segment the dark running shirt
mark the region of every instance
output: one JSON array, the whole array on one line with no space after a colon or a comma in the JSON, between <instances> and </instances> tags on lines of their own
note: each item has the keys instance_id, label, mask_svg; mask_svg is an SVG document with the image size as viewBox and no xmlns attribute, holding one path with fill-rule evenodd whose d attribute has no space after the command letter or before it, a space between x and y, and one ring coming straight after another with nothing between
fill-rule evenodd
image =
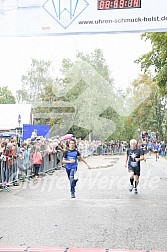
<instances>
[{"instance_id":1,"label":"dark running shirt","mask_svg":"<svg viewBox=\"0 0 167 252\"><path fill-rule=\"evenodd\" d=\"M145 151L147 150L147 144L142 144L142 148L144 152Z\"/></svg>"},{"instance_id":2,"label":"dark running shirt","mask_svg":"<svg viewBox=\"0 0 167 252\"><path fill-rule=\"evenodd\" d=\"M135 167L140 167L140 161L137 162L135 159L136 158L140 158L141 155L143 155L143 150L137 148L134 150L133 151L130 147L127 151L127 154L129 158L128 161L128 166L130 167L137 168Z\"/></svg>"},{"instance_id":3,"label":"dark running shirt","mask_svg":"<svg viewBox=\"0 0 167 252\"><path fill-rule=\"evenodd\" d=\"M66 163L66 169L73 169L77 168L78 162L78 156L79 156L81 155L79 151L75 149L73 150L68 150L64 152L63 156L68 162L70 159L74 159L76 161L73 163Z\"/></svg>"}]
</instances>

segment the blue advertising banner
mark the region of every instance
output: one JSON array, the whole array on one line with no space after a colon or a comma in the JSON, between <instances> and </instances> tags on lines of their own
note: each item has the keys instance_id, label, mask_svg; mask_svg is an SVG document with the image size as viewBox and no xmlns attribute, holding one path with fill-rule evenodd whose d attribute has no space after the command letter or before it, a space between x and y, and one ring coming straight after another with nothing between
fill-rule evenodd
<instances>
[{"instance_id":1,"label":"blue advertising banner","mask_svg":"<svg viewBox=\"0 0 167 252\"><path fill-rule=\"evenodd\" d=\"M50 136L50 125L44 124L23 124L23 140L25 140L29 138L31 138L34 132L37 136L42 136L46 138L47 140Z\"/></svg>"}]
</instances>

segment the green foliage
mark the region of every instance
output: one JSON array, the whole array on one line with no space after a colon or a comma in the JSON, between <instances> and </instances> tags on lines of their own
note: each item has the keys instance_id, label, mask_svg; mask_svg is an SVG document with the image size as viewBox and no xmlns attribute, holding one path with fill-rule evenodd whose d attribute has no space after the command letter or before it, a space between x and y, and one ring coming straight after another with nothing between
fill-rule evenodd
<instances>
[{"instance_id":1,"label":"green foliage","mask_svg":"<svg viewBox=\"0 0 167 252\"><path fill-rule=\"evenodd\" d=\"M132 117L134 118L134 122L136 126L136 130L137 132L137 128L141 128L143 130L148 130L148 129L155 132L158 131L160 139L164 139L165 136L164 131L164 125L166 113L166 107L167 103L166 99L161 96L159 87L153 79L151 75L145 74L144 75L140 75L138 79L134 80L133 85L134 86L144 85L148 86L151 90L151 93L149 97L133 112Z\"/></svg>"},{"instance_id":2,"label":"green foliage","mask_svg":"<svg viewBox=\"0 0 167 252\"><path fill-rule=\"evenodd\" d=\"M26 75L23 75L21 79L22 83L22 89L17 91L16 97L18 102L21 103L32 103L41 101L41 96L43 92L44 87L54 81L52 79L50 76L51 67L51 63L50 61L46 61L48 62L42 60L38 61L39 60L32 59L31 67L28 71Z\"/></svg>"},{"instance_id":3,"label":"green foliage","mask_svg":"<svg viewBox=\"0 0 167 252\"><path fill-rule=\"evenodd\" d=\"M79 61L80 60L87 62L104 78L112 85L113 84L113 80L110 76L110 70L108 66L105 61L105 59L101 50L102 49L95 49L90 55L86 54L86 55L80 52L79 52L76 57Z\"/></svg>"},{"instance_id":4,"label":"green foliage","mask_svg":"<svg viewBox=\"0 0 167 252\"><path fill-rule=\"evenodd\" d=\"M68 108L68 104L66 110L59 107L59 113L63 114L68 113L73 113L73 117L74 121L79 123L77 125L73 125L69 130L75 135L84 138L88 134L93 131L95 127L99 128L96 133L101 132L101 126L98 119L97 114L99 115L98 111L101 111L101 106L99 103L99 99L103 98L105 105L106 93L103 97L101 91L96 89L96 83L101 81L98 77L98 73L103 76L101 83L105 79L110 87L111 88L113 80L110 77L109 67L106 64L101 50L96 50L90 55L79 53L77 55L77 60L73 62L68 59L63 59L62 63L62 67L61 71L63 75L63 79L57 79L54 83L52 82L48 84L43 88L43 92L40 97L43 103L48 102L53 105L53 106L40 108L35 109L35 112L44 112L49 114L51 116L46 120L40 119L36 120L39 122L50 123L53 127L56 123L61 128L61 119L56 117L55 108L54 109L54 102L63 102L71 105ZM85 97L84 92L88 89L88 85L85 80L89 74L90 76L92 87L91 93L87 92ZM90 72L88 73L84 66L83 62L86 62L88 66L92 67L94 73ZM89 129L83 127L85 121L90 122ZM105 118L108 112L106 112Z\"/></svg>"},{"instance_id":5,"label":"green foliage","mask_svg":"<svg viewBox=\"0 0 167 252\"><path fill-rule=\"evenodd\" d=\"M105 106L106 100L108 94L103 92L103 86L106 85L111 89L113 81L110 77L110 72L108 67L105 62L103 54L101 50L98 49L89 55L88 54L78 53L76 57L77 61L72 63L72 67L73 71L71 78L73 83L68 82L66 86L70 87L71 86L72 88L69 88L69 92L67 92L65 100L69 101L73 101L76 109L74 117L77 122L78 122L78 126L83 133L83 137L85 134L85 130L89 131L94 133L90 135L95 138L102 133L103 129L99 119L100 110L101 112L102 110L101 117L105 118L109 118L111 116ZM73 87L70 84L77 83ZM86 124L87 128L81 128ZM101 85L100 90L98 87ZM105 109L107 111L103 113ZM106 79L105 84L103 83ZM89 83L88 85L87 80Z\"/></svg>"},{"instance_id":6,"label":"green foliage","mask_svg":"<svg viewBox=\"0 0 167 252\"><path fill-rule=\"evenodd\" d=\"M57 135L58 130L62 129L64 115L71 115L71 118L66 122L69 127L66 133L72 133L77 137L84 138L87 136L97 139L104 129L105 119L112 121L109 131L110 133L108 140L129 140L137 137L137 131L139 127L141 130L148 129L154 131L158 131L161 138L165 137L167 130L167 126L166 99L164 98L165 90L162 80L162 75L165 70L164 65L166 64L165 55L161 53L162 61L160 61L160 55L156 55L155 48L159 54L162 49L162 42L159 49L158 39L154 41L153 51L143 56L138 60L147 74L140 75L125 92L114 93L114 85L109 68L105 61L102 51L98 49L89 54L85 54L80 52L76 55L76 60L72 62L70 59L63 59L61 72L63 77L54 79L50 77L51 62L32 60L31 68L26 75L22 76L23 85L22 90L18 90L17 95L18 102L30 102L34 104L33 113L34 113L35 123L46 123L51 125L52 130L50 135ZM118 104L120 109L129 108L128 99L133 97L133 90L135 87L138 93L141 85L150 87L152 91L151 95L136 109L127 117L120 116L109 104ZM151 65L155 65L156 75L154 79L149 72ZM139 96L136 96L136 103L141 100L141 96L145 97L145 88ZM142 35L148 39L153 39L150 34ZM116 124L116 131L112 129L112 122ZM69 124L74 121L74 125ZM87 124L85 128L85 120ZM102 88L106 86L107 84L107 88Z\"/></svg>"},{"instance_id":7,"label":"green foliage","mask_svg":"<svg viewBox=\"0 0 167 252\"><path fill-rule=\"evenodd\" d=\"M157 83L160 88L161 94L163 95L167 95L167 34L166 32L162 33L160 32L156 32L158 33L146 33L142 35L142 38L146 40L150 40L152 45L152 51L143 55L135 62L140 63L141 63L141 68L146 72L147 72L152 68L154 68L155 73L155 77L154 79Z\"/></svg>"},{"instance_id":8,"label":"green foliage","mask_svg":"<svg viewBox=\"0 0 167 252\"><path fill-rule=\"evenodd\" d=\"M91 131L88 130L81 127L79 127L75 125L73 125L68 131L67 133L69 134L73 134L76 138L79 138L84 139L89 137L87 136L91 134Z\"/></svg>"},{"instance_id":9,"label":"green foliage","mask_svg":"<svg viewBox=\"0 0 167 252\"><path fill-rule=\"evenodd\" d=\"M13 96L11 91L7 89L9 88L5 87L0 87L0 104L15 104L16 102L15 97Z\"/></svg>"}]
</instances>

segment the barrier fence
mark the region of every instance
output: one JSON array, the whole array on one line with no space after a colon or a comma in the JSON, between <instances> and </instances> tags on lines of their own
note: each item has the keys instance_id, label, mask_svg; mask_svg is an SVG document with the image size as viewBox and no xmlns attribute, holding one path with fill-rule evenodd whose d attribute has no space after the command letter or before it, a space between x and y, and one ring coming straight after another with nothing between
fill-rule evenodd
<instances>
[{"instance_id":1,"label":"barrier fence","mask_svg":"<svg viewBox=\"0 0 167 252\"><path fill-rule=\"evenodd\" d=\"M31 153L28 158L23 159L23 155L19 155L19 154L15 157L10 158L3 155L1 155L0 160L0 188L5 189L10 192L10 186L13 185L19 185L19 181L23 181L23 183L26 179L30 179L34 177L35 175L34 165L33 164L32 153ZM42 164L40 165L39 172L39 176L43 176L47 173L52 173L56 170L62 168L63 164L62 163L63 153L62 151L59 151L55 152L42 154L43 158L42 159ZM82 149L80 151L82 157L87 158L88 156L97 155L108 155L121 154L125 151L122 147L118 146L104 145L100 145L102 146L89 146L88 148Z\"/></svg>"},{"instance_id":2,"label":"barrier fence","mask_svg":"<svg viewBox=\"0 0 167 252\"><path fill-rule=\"evenodd\" d=\"M32 157L31 159L31 155L27 161L27 162L20 156L14 159L11 159L7 157L3 156L1 156L0 163L0 187L7 190L7 191L11 191L10 190L9 186L13 185L17 185L19 180L25 181L23 180L28 179L35 177L34 176L34 167ZM64 153L60 152L59 153L55 153L47 154L44 155L42 160L42 164L40 165L39 174L40 175L50 172L52 172L57 169L60 169L62 166L62 160L63 154Z\"/></svg>"}]
</instances>

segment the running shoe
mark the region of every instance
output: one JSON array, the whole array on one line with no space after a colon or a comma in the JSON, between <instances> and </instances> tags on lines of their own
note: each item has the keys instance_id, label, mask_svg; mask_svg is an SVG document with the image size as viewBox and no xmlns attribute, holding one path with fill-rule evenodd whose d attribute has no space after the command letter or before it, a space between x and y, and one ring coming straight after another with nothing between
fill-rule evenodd
<instances>
[{"instance_id":1,"label":"running shoe","mask_svg":"<svg viewBox=\"0 0 167 252\"><path fill-rule=\"evenodd\" d=\"M132 192L132 191L134 187L134 185L130 185L129 191Z\"/></svg>"},{"instance_id":2,"label":"running shoe","mask_svg":"<svg viewBox=\"0 0 167 252\"><path fill-rule=\"evenodd\" d=\"M138 194L137 188L134 188L134 194Z\"/></svg>"},{"instance_id":3,"label":"running shoe","mask_svg":"<svg viewBox=\"0 0 167 252\"><path fill-rule=\"evenodd\" d=\"M73 192L71 195L71 198L75 198L75 194Z\"/></svg>"}]
</instances>

